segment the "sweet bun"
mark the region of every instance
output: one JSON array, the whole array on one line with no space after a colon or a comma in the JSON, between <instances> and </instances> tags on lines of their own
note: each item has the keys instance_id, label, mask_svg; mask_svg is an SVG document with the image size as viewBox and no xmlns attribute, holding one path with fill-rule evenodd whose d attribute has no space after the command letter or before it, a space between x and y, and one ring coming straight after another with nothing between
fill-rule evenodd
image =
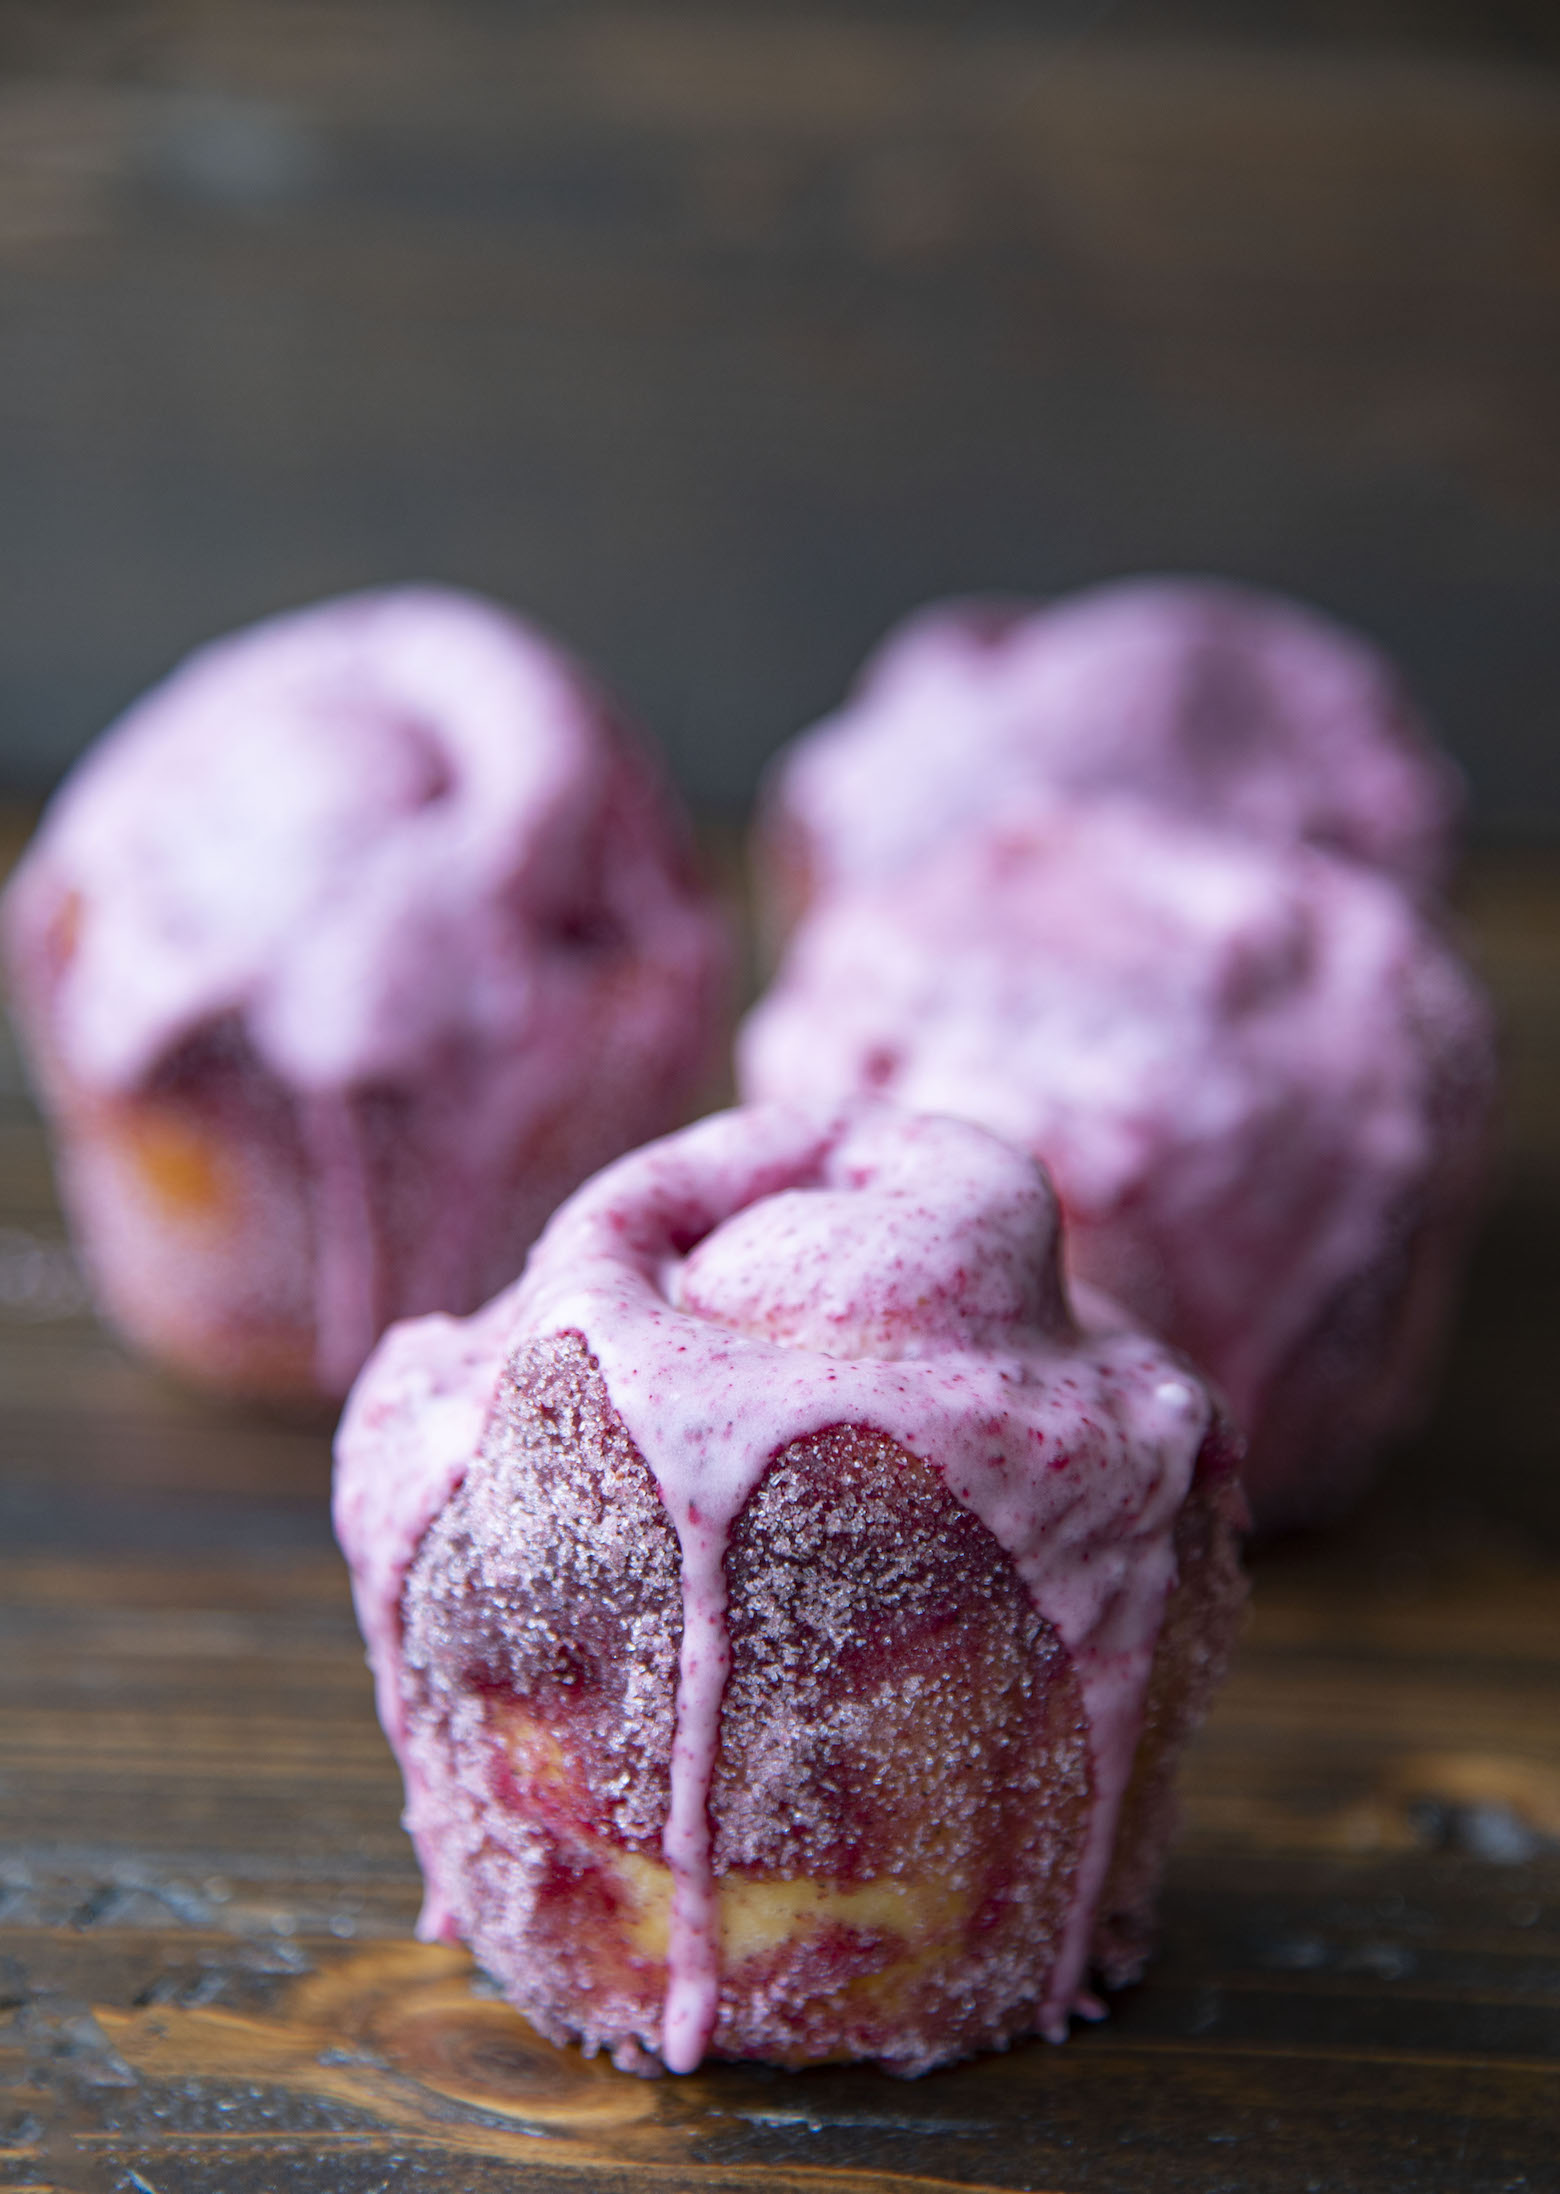
<instances>
[{"instance_id":1,"label":"sweet bun","mask_svg":"<svg viewBox=\"0 0 1560 2194\"><path fill-rule=\"evenodd\" d=\"M1089 1973L1120 1982L1141 1969L1171 1820L1174 1760L1221 1670L1241 1604L1235 1448L1196 1374L1093 1297L1070 1303L1058 1266L1055 1200L1035 1163L974 1127L867 1104L836 1115L766 1106L716 1117L610 1166L557 1213L518 1284L471 1321L431 1319L393 1329L363 1372L339 1432L336 1514L428 1892L424 1932L461 1936L540 2029L640 2068L690 2069L705 2054L797 2064L867 2057L906 2074L1096 2011Z\"/></svg>"},{"instance_id":2,"label":"sweet bun","mask_svg":"<svg viewBox=\"0 0 1560 2194\"><path fill-rule=\"evenodd\" d=\"M935 604L904 621L874 653L844 706L787 747L770 769L761 804L761 865L773 928L782 930L815 899L912 869L952 835L1001 821L1012 803L1039 794L1132 796L1159 811L1274 845L1310 844L1381 871L1419 898L1447 881L1462 802L1460 777L1431 741L1392 663L1365 639L1300 604L1250 588L1204 579L1131 579L1038 604L981 600Z\"/></svg>"},{"instance_id":3,"label":"sweet bun","mask_svg":"<svg viewBox=\"0 0 1560 2194\"><path fill-rule=\"evenodd\" d=\"M645 750L590 679L550 641L492 604L435 588L356 595L274 620L203 649L131 710L90 752L54 801L6 896L3 919L14 994L55 1139L64 1201L106 1312L133 1341L187 1376L254 1395L341 1397L386 1322L424 1309L470 1310L506 1279L559 1199L607 1158L676 1122L699 1086L720 1035L729 952L720 919L690 873L686 833Z\"/></svg>"}]
</instances>

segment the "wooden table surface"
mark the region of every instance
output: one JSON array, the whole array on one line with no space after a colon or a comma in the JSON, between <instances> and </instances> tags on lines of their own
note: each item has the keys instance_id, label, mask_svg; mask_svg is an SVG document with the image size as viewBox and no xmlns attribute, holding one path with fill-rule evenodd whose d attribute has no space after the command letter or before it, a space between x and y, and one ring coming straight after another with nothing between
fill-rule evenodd
<instances>
[{"instance_id":1,"label":"wooden table surface","mask_svg":"<svg viewBox=\"0 0 1560 2194\"><path fill-rule=\"evenodd\" d=\"M0 1123L0 2186L146 2194L369 2194L370 2189L817 2189L819 2194L896 2194L936 2186L1169 2194L1560 2188L1560 1316L1560 877L1533 862L1483 860L1465 902L1511 1032L1510 1119L1502 1178L1433 1428L1346 1529L1257 1559L1254 1614L1231 1681L1190 1759L1158 1962L1103 2026L905 2084L871 2071L724 2069L644 2083L540 2042L456 1952L410 1940L419 1890L327 1515L328 1436L196 1400L127 1360L85 1313L61 1238L41 1132L8 1059Z\"/></svg>"}]
</instances>

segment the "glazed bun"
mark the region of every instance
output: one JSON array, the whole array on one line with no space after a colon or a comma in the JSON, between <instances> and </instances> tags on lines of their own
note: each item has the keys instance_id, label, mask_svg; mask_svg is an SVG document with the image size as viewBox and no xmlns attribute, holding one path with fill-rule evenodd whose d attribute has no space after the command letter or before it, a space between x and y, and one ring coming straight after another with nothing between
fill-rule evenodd
<instances>
[{"instance_id":1,"label":"glazed bun","mask_svg":"<svg viewBox=\"0 0 1560 2194\"><path fill-rule=\"evenodd\" d=\"M914 870L952 836L1001 822L1013 803L1041 795L1134 797L1158 812L1280 847L1307 843L1380 871L1418 898L1446 882L1462 800L1459 774L1432 743L1392 663L1366 640L1302 605L1249 588L1203 579L1130 579L1039 604L976 600L935 604L904 621L873 654L844 706L786 748L770 770L761 805L761 865L772 926L782 931L811 902Z\"/></svg>"},{"instance_id":2,"label":"glazed bun","mask_svg":"<svg viewBox=\"0 0 1560 2194\"><path fill-rule=\"evenodd\" d=\"M1034 1162L974 1127L870 1105L835 1115L770 1106L722 1115L622 1160L579 1191L549 1225L520 1283L471 1322L430 1319L392 1330L361 1377L338 1436L337 1519L428 1890L425 1931L462 1936L541 2030L635 2064L690 2069L705 2053L794 2064L867 2057L907 2073L1096 2011L1089 1974L1120 1982L1141 1969L1171 1820L1174 1760L1221 1670L1242 1600L1234 1445L1195 1373L1106 1304L1063 1288L1054 1197Z\"/></svg>"},{"instance_id":3,"label":"glazed bun","mask_svg":"<svg viewBox=\"0 0 1560 2194\"><path fill-rule=\"evenodd\" d=\"M195 1379L255 1394L341 1396L386 1322L424 1309L470 1310L506 1279L559 1199L604 1160L675 1123L693 1098L720 1039L729 951L720 918L692 878L686 832L646 751L587 675L547 639L490 603L426 587L365 594L284 616L202 650L136 706L94 747L55 800L6 897L5 936L22 1025L53 1125L66 1206L107 1313L137 1345Z\"/></svg>"}]
</instances>

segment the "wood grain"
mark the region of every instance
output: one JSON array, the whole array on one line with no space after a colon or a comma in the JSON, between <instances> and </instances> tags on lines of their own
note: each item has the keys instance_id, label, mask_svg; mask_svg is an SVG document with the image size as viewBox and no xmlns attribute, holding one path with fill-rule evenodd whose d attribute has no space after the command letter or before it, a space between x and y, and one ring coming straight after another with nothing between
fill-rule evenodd
<instances>
[{"instance_id":1,"label":"wood grain","mask_svg":"<svg viewBox=\"0 0 1560 2194\"><path fill-rule=\"evenodd\" d=\"M1514 1095L1503 1182L1435 1423L1344 1531L1266 1552L1241 1660L1187 1766L1184 1819L1151 1977L1062 2050L1034 2044L908 2085L870 2072L717 2067L688 2080L637 2081L536 2039L457 1951L410 1943L418 1888L327 1514L326 1430L220 1410L129 1362L76 1304L4 1293L20 1236L63 1257L39 1132L9 1054L0 1069L0 2186L87 2194L367 2194L389 2185L447 2190L901 2194L938 2187L1028 2187L1057 2194L1300 2194L1304 2189L1474 2194L1552 2186L1560 2131L1560 1432L1551 1367L1560 1183L1560 888L1537 864L1504 860L1473 869L1465 903L1510 1030Z\"/></svg>"},{"instance_id":2,"label":"wood grain","mask_svg":"<svg viewBox=\"0 0 1560 2194\"><path fill-rule=\"evenodd\" d=\"M537 2040L459 1953L410 1941L419 1890L326 1511L325 1430L233 1412L182 1392L125 1358L78 1306L6 1293L19 1237L62 1255L39 1131L10 1058L0 1065L0 2186L99 2194L368 2194L374 2189L885 2194L1020 2187L1076 2194L1486 2194L1553 2187L1560 2133L1560 1421L1551 1361L1560 1295L1560 883L1536 862L1476 866L1464 902L1507 1019L1513 1096L1503 1180L1434 1423L1343 1531L1275 1548L1257 1559L1254 1615L1232 1679L1187 1765L1184 1830L1166 1884L1162 1949L1147 1981L1060 2050L1032 2044L907 2085L867 2071L717 2067L684 2081L638 2082Z\"/></svg>"}]
</instances>

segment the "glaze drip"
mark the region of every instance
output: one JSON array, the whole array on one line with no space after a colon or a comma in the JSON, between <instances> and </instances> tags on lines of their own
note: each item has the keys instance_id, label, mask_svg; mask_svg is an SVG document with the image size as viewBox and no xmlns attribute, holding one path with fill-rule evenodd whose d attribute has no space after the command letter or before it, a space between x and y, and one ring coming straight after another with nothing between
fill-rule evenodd
<instances>
[{"instance_id":1,"label":"glaze drip","mask_svg":"<svg viewBox=\"0 0 1560 2194\"><path fill-rule=\"evenodd\" d=\"M1174 1567L1172 1531L1213 1413L1205 1391L1179 1360L1090 1296L1069 1316L1057 1275L1054 1203L1039 1166L975 1128L868 1103L830 1115L771 1105L719 1116L610 1166L555 1216L519 1283L471 1322L431 1319L393 1329L359 1380L338 1437L337 1528L349 1558L388 1735L404 1751L399 1669L401 1585L424 1530L464 1475L505 1359L523 1341L576 1332L594 1357L614 1407L656 1481L682 1550L684 1625L665 1857L676 1882L661 2053L674 2071L697 2064L715 2023L719 1975L707 1804L728 1661L723 1557L732 1526L774 1458L793 1443L836 1424L868 1425L928 1462L997 1539L1073 1658L1086 1709L1095 1800L1070 1918L1040 2012L1043 2030L1059 2039L1080 1996L1091 1925L1140 1728L1145 1681ZM424 1849L432 1925L440 1919L440 1853Z\"/></svg>"}]
</instances>

